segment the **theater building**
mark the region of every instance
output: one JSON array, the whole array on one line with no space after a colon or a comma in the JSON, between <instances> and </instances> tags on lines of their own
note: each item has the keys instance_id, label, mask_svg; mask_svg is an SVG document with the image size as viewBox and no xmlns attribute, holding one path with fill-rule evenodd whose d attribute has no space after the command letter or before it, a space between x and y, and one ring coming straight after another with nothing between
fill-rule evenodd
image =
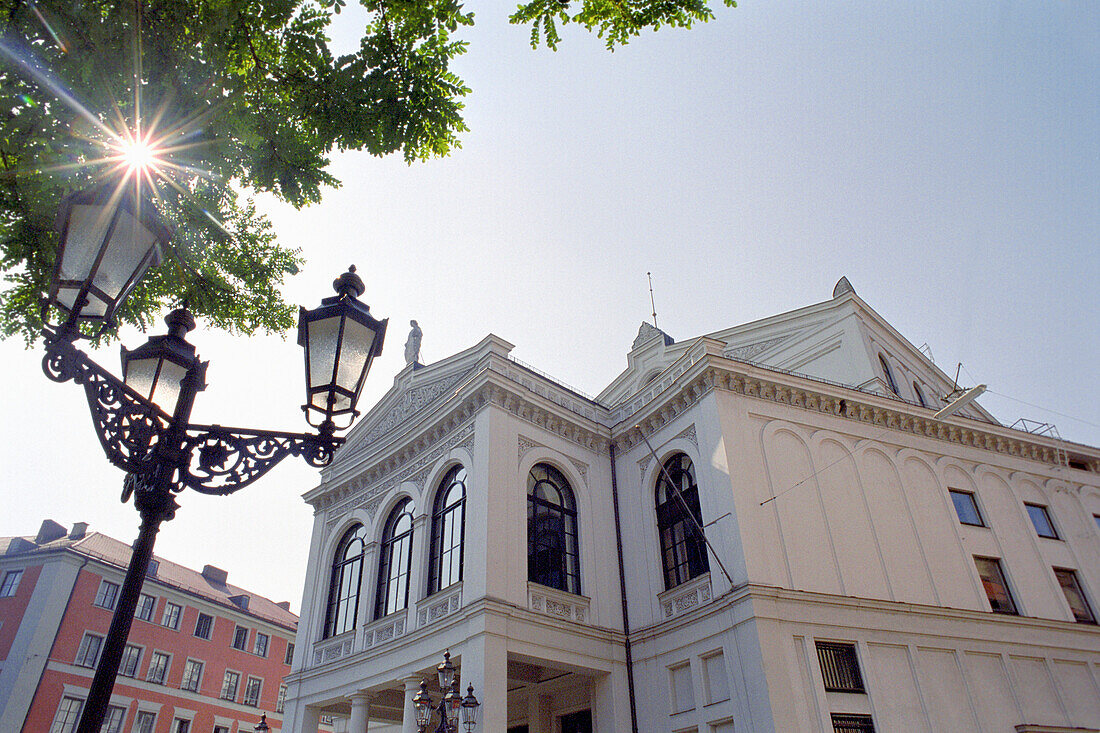
<instances>
[{"instance_id":1,"label":"theater building","mask_svg":"<svg viewBox=\"0 0 1100 733\"><path fill-rule=\"evenodd\" d=\"M288 683L287 728L312 733L322 716L337 716L350 733L385 724L393 731L414 732L410 698L448 649L480 700L485 733L889 731L1100 731L1100 449L1002 425L975 401L951 416L933 417L950 400L954 381L883 319L842 279L827 301L683 341L643 323L627 356L627 369L592 399L510 358L511 344L495 336L435 364L407 366L385 397L357 425L318 486L304 496L316 512L296 655Z\"/></svg>"}]
</instances>

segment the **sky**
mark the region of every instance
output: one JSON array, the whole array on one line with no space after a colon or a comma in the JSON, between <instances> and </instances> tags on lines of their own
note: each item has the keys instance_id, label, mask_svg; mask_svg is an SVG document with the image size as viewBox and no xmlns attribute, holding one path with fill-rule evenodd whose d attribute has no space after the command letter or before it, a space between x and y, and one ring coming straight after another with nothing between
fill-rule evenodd
<instances>
[{"instance_id":1,"label":"sky","mask_svg":"<svg viewBox=\"0 0 1100 733\"><path fill-rule=\"evenodd\" d=\"M517 345L512 355L591 395L620 374L640 322L652 319L646 272L651 272L659 327L680 340L826 300L840 276L847 276L860 296L916 346L928 344L938 366L951 376L961 361L963 386L989 385L981 403L1007 425L1022 417L1055 424L1064 438L1100 446L1100 296L1100 4L1092 0L938 4L872 0L843 3L741 0L735 9L716 6L716 20L693 29L646 33L612 54L583 30L567 28L558 52L530 49L527 29L506 24L507 4L470 2L478 20L456 70L473 90L466 103L463 147L448 158L413 165L359 153L335 155L331 171L344 182L318 205L298 211L267 196L260 200L283 244L301 248L308 265L284 288L287 300L314 308L349 264L357 264L373 314L391 319L385 351L375 362L360 404L366 410L392 386L411 318L423 328L422 361L430 363L473 345L491 332ZM80 387L49 382L40 371L41 348L0 342L2 428L0 536L34 534L45 517L69 526L77 521L129 543L137 535L138 514L118 501L123 475L102 456ZM229 571L229 582L300 608L313 513L299 496L319 483L318 473L290 458L263 479L229 498L182 494L177 518L161 527L156 554L198 569L209 562ZM292 336L232 336L200 327L189 338L209 365L207 390L196 400L194 422L306 431L299 407L305 400L301 351ZM356 43L359 17L353 8L341 15L332 37L336 49ZM118 374L117 344L93 355ZM135 330L122 338L131 349L146 337Z\"/></svg>"}]
</instances>

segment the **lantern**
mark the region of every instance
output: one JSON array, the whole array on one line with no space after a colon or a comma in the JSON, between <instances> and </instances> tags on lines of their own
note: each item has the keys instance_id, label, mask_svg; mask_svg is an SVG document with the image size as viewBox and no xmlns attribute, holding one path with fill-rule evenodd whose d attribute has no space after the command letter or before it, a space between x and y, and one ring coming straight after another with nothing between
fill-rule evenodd
<instances>
[{"instance_id":1,"label":"lantern","mask_svg":"<svg viewBox=\"0 0 1100 733\"><path fill-rule=\"evenodd\" d=\"M348 271L333 283L337 296L323 299L320 307L313 310L299 309L298 342L305 350L307 401L303 408L311 425L334 431L333 417L345 415L356 416L355 406L373 358L381 353L388 319L378 321L370 314L368 306L357 299L365 290L362 280L355 273L355 267L351 266ZM315 422L309 418L312 413L319 413L321 421Z\"/></svg>"},{"instance_id":2,"label":"lantern","mask_svg":"<svg viewBox=\"0 0 1100 733\"><path fill-rule=\"evenodd\" d=\"M444 652L444 661L436 667L440 690L447 690L451 687L455 677L456 668L450 660L449 650Z\"/></svg>"},{"instance_id":3,"label":"lantern","mask_svg":"<svg viewBox=\"0 0 1100 733\"><path fill-rule=\"evenodd\" d=\"M478 716L480 704L473 692L473 684L468 685L468 695L463 699L461 709L461 722L466 732L471 733L475 730L478 720Z\"/></svg>"},{"instance_id":4,"label":"lantern","mask_svg":"<svg viewBox=\"0 0 1100 733\"><path fill-rule=\"evenodd\" d=\"M47 301L69 315L69 320L111 323L115 312L149 267L161 263L161 247L169 240L169 233L150 202L134 193L130 186L108 184L69 196L63 203L57 219L61 240Z\"/></svg>"},{"instance_id":5,"label":"lantern","mask_svg":"<svg viewBox=\"0 0 1100 733\"><path fill-rule=\"evenodd\" d=\"M463 700L458 687L458 681L456 677L452 682L451 686L444 697L444 706L447 723L450 731L456 731Z\"/></svg>"},{"instance_id":6,"label":"lantern","mask_svg":"<svg viewBox=\"0 0 1100 733\"><path fill-rule=\"evenodd\" d=\"M430 722L432 710L432 702L426 690L427 682L423 679L420 684L420 688L413 699L416 722L421 731L425 730L427 726Z\"/></svg>"},{"instance_id":7,"label":"lantern","mask_svg":"<svg viewBox=\"0 0 1100 733\"><path fill-rule=\"evenodd\" d=\"M186 333L195 327L194 318L184 309L177 309L166 316L165 321L169 328L169 334L150 337L146 343L132 351L122 347L122 366L125 383L146 399L154 403L168 415L173 415L179 397L182 381L192 367L198 363L194 346L185 340Z\"/></svg>"}]
</instances>

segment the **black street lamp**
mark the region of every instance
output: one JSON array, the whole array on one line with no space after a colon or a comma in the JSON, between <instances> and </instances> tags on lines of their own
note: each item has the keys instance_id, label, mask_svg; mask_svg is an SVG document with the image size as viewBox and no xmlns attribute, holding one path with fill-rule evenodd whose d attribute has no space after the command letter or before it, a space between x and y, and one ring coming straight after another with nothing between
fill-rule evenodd
<instances>
[{"instance_id":1,"label":"black street lamp","mask_svg":"<svg viewBox=\"0 0 1100 733\"><path fill-rule=\"evenodd\" d=\"M161 522L172 519L178 506L174 496L188 487L203 494L230 495L264 475L289 454L304 458L310 465L321 468L330 462L337 447L345 440L335 436L334 416L348 416L346 428L357 414L355 405L373 358L380 354L388 320L376 321L357 299L365 288L353 268L333 284L338 296L326 298L317 310L300 310L299 341L306 347L307 421L319 429L316 434L243 429L190 423L195 395L204 389L207 362L201 362L185 335L196 326L192 316L184 307L173 311L166 318L168 334L150 337L146 343L132 351L122 348L123 382L94 362L73 344L83 336L82 323L103 331L113 325L113 314L150 265L159 262L161 243L167 241L167 232L150 204L130 195L124 186L73 195L64 205L59 220L62 244L43 312L47 314L51 305L67 316L60 326L44 326L46 352L42 370L55 382L72 380L83 385L97 434L109 461L126 472L121 500L132 498L142 519L127 573L76 733L99 733L110 697ZM307 416L318 410L325 418L317 425Z\"/></svg>"},{"instance_id":2,"label":"black street lamp","mask_svg":"<svg viewBox=\"0 0 1100 733\"><path fill-rule=\"evenodd\" d=\"M427 691L427 680L421 680L420 689L413 698L416 721L419 733L426 733L431 721L433 710L438 714L439 722L433 733L457 733L460 722L466 733L473 733L477 724L480 704L474 695L472 683L468 686L467 695L464 699L459 690L459 684L454 665L450 661L449 652L444 652L444 662L437 667L437 672L440 690L447 690L436 706Z\"/></svg>"}]
</instances>

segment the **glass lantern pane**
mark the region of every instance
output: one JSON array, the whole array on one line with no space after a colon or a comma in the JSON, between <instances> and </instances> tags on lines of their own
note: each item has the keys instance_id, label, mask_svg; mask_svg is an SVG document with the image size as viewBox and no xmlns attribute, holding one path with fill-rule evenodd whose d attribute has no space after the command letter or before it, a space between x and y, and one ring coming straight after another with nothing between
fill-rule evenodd
<instances>
[{"instance_id":1,"label":"glass lantern pane","mask_svg":"<svg viewBox=\"0 0 1100 733\"><path fill-rule=\"evenodd\" d=\"M87 301L81 311L82 315L90 317L101 316L105 316L107 307L105 302L90 291L87 295ZM60 286L55 300L67 310L72 311L77 296L82 286L79 284L75 286Z\"/></svg>"},{"instance_id":2,"label":"glass lantern pane","mask_svg":"<svg viewBox=\"0 0 1100 733\"><path fill-rule=\"evenodd\" d=\"M117 215L118 220L103 258L95 274L94 285L113 299L118 297L122 290L139 268L155 241L155 235L147 229L128 211L120 210Z\"/></svg>"},{"instance_id":3,"label":"glass lantern pane","mask_svg":"<svg viewBox=\"0 0 1100 733\"><path fill-rule=\"evenodd\" d=\"M308 326L309 370L308 381L311 389L331 383L336 355L336 347L341 318L337 316L311 321ZM314 396L314 400L320 399L322 404L316 405L324 410L326 395Z\"/></svg>"},{"instance_id":4,"label":"glass lantern pane","mask_svg":"<svg viewBox=\"0 0 1100 733\"><path fill-rule=\"evenodd\" d=\"M375 332L370 328L351 319L347 319L345 326L337 376L337 385L351 393L355 392L375 338Z\"/></svg>"},{"instance_id":5,"label":"glass lantern pane","mask_svg":"<svg viewBox=\"0 0 1100 733\"><path fill-rule=\"evenodd\" d=\"M139 360L132 360L128 362L124 378L126 384L147 399L151 399L151 395L156 377L156 371L159 359L141 359Z\"/></svg>"},{"instance_id":6,"label":"glass lantern pane","mask_svg":"<svg viewBox=\"0 0 1100 733\"><path fill-rule=\"evenodd\" d=\"M72 206L62 260L60 266L60 280L84 281L87 277L94 262L110 221L107 209L101 206L78 205Z\"/></svg>"},{"instance_id":7,"label":"glass lantern pane","mask_svg":"<svg viewBox=\"0 0 1100 733\"><path fill-rule=\"evenodd\" d=\"M186 369L168 360L163 360L160 373L151 398L153 402L169 415L173 414L180 393L182 380L186 374Z\"/></svg>"}]
</instances>

